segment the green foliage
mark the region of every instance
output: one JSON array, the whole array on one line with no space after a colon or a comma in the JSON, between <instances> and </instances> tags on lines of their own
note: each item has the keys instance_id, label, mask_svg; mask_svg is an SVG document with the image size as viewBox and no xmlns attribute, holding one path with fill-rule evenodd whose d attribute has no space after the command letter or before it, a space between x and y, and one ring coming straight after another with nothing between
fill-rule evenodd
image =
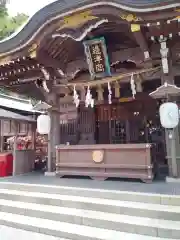
<instances>
[{"instance_id":1,"label":"green foliage","mask_svg":"<svg viewBox=\"0 0 180 240\"><path fill-rule=\"evenodd\" d=\"M2 3L0 5L0 40L1 40L11 35L12 34L27 20L28 16L22 13L17 14L15 17L10 17L8 14L8 12L6 6L6 2L8 1L2 1Z\"/></svg>"},{"instance_id":2,"label":"green foliage","mask_svg":"<svg viewBox=\"0 0 180 240\"><path fill-rule=\"evenodd\" d=\"M8 13L6 8L1 6L0 7L0 18L4 18L8 16Z\"/></svg>"},{"instance_id":3,"label":"green foliage","mask_svg":"<svg viewBox=\"0 0 180 240\"><path fill-rule=\"evenodd\" d=\"M13 33L27 20L28 16L22 13L17 14L15 17L11 17L8 15L8 11L6 7L7 1L8 0L1 0L0 3L0 40L4 39L4 38L8 37ZM1 87L0 89L0 93L2 93L8 95L12 95L12 93L6 89Z\"/></svg>"}]
</instances>

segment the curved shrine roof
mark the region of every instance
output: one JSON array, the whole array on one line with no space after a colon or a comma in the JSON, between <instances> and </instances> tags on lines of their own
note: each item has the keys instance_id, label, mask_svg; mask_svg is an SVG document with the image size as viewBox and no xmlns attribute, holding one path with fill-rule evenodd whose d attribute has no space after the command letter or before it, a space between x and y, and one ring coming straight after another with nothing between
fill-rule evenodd
<instances>
[{"instance_id":1,"label":"curved shrine roof","mask_svg":"<svg viewBox=\"0 0 180 240\"><path fill-rule=\"evenodd\" d=\"M101 0L97 1L87 0L58 0L46 6L39 11L33 16L31 17L25 25L21 27L21 29L8 38L0 42L0 57L3 55L7 55L14 51L17 48L21 48L24 44L28 44L32 39L36 32L37 32L42 28L49 22L54 19L63 17L78 11L99 6L106 5L118 8L128 12L141 13L157 11L161 10L174 9L180 6L179 0L163 0L165 1L159 0L113 0L110 2L106 0Z\"/></svg>"}]
</instances>

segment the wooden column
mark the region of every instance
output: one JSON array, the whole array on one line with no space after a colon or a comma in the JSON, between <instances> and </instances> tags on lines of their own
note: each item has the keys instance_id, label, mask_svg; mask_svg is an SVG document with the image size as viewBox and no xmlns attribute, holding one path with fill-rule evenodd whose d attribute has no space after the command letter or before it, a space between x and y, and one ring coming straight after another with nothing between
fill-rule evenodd
<instances>
[{"instance_id":1,"label":"wooden column","mask_svg":"<svg viewBox=\"0 0 180 240\"><path fill-rule=\"evenodd\" d=\"M48 159L47 168L48 172L46 175L52 175L48 173L52 173L55 171L56 154L56 150L55 147L60 144L60 118L58 106L58 96L54 94L53 98L50 99L54 100L52 102L52 106L53 106L48 112L49 116L51 120L51 125L50 132L48 136Z\"/></svg>"},{"instance_id":2,"label":"wooden column","mask_svg":"<svg viewBox=\"0 0 180 240\"><path fill-rule=\"evenodd\" d=\"M32 148L35 152L36 150L36 125L32 124L31 127L32 143Z\"/></svg>"},{"instance_id":3,"label":"wooden column","mask_svg":"<svg viewBox=\"0 0 180 240\"><path fill-rule=\"evenodd\" d=\"M52 114L52 121L53 125L52 130L52 165L54 166L52 166L55 170L56 156L56 146L60 144L60 116L58 111L57 110L53 110L51 114Z\"/></svg>"},{"instance_id":4,"label":"wooden column","mask_svg":"<svg viewBox=\"0 0 180 240\"><path fill-rule=\"evenodd\" d=\"M3 131L2 120L0 120L0 152L3 152Z\"/></svg>"},{"instance_id":5,"label":"wooden column","mask_svg":"<svg viewBox=\"0 0 180 240\"><path fill-rule=\"evenodd\" d=\"M18 130L18 122L14 121L14 129L15 127L14 131L15 135L14 134L14 139L13 154L13 176L17 175L16 174L16 162L17 158L16 154L17 146Z\"/></svg>"},{"instance_id":6,"label":"wooden column","mask_svg":"<svg viewBox=\"0 0 180 240\"><path fill-rule=\"evenodd\" d=\"M166 148L168 163L169 173L170 177L178 177L178 171L177 152L177 148L179 148L179 132L177 127L176 129L172 130L171 133L167 130L166 131ZM162 86L166 81L169 84L174 84L174 76L172 66L173 68L172 64L171 53L169 49L168 62L168 67L169 69L168 74L165 74L162 69L161 82ZM170 96L169 97L169 101L173 101L174 102L176 101L176 97ZM170 136L171 134L171 138L170 140Z\"/></svg>"},{"instance_id":7,"label":"wooden column","mask_svg":"<svg viewBox=\"0 0 180 240\"><path fill-rule=\"evenodd\" d=\"M53 127L52 118L52 114L49 110L48 114L51 120L51 127L50 131L48 135L48 153L47 166L47 170L48 172L52 172L53 171L52 166L52 156L53 152L52 137L53 133L52 132Z\"/></svg>"},{"instance_id":8,"label":"wooden column","mask_svg":"<svg viewBox=\"0 0 180 240\"><path fill-rule=\"evenodd\" d=\"M167 156L169 171L169 176L172 177L180 177L180 168L178 163L180 156L180 146L179 139L180 139L179 135L179 131L178 126L176 129L172 130L172 137L170 140L169 135L169 131L166 131L166 144Z\"/></svg>"}]
</instances>

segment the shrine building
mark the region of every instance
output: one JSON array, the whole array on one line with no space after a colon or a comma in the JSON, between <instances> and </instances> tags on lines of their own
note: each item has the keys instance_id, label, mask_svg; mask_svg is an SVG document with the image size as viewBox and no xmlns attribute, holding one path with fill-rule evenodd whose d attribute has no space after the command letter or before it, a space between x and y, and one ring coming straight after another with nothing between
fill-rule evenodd
<instances>
[{"instance_id":1,"label":"shrine building","mask_svg":"<svg viewBox=\"0 0 180 240\"><path fill-rule=\"evenodd\" d=\"M160 124L159 113L159 106L168 98L178 103L180 90L180 2L176 0L141 0L126 0L98 1L82 0L64 1L58 0L41 9L17 32L7 39L0 42L0 86L13 92L17 92L47 103L49 107L47 111L51 120L51 129L49 134L48 153L48 174L54 173L60 176L87 176L93 179L105 180L110 177L121 178L135 178L140 179L144 182L150 182L154 179L173 175L172 167L176 169L178 177L180 177L180 135L179 128L174 130L176 153L176 163L172 163L170 155L171 149L167 133ZM166 89L172 94L166 93Z\"/></svg>"}]
</instances>

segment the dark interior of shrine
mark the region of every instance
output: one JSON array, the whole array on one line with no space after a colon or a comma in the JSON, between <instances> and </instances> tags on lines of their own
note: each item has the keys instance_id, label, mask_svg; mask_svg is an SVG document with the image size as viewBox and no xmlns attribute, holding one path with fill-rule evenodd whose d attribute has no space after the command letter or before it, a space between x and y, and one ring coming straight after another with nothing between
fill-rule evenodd
<instances>
[{"instance_id":1,"label":"dark interior of shrine","mask_svg":"<svg viewBox=\"0 0 180 240\"><path fill-rule=\"evenodd\" d=\"M128 82L121 85L121 98L116 99L113 91L112 96L112 104L108 104L108 90L104 88L104 100L102 104L98 104L93 108L86 108L82 102L78 109L78 114L76 119L72 119L61 125L61 144L69 144L73 145L80 144L114 144L145 143L153 145L153 158L158 159L157 164L158 172L167 174L168 169L166 155L165 132L160 123L159 114L159 106L163 100L156 100L150 97L148 93L154 91L162 83L158 80L148 81L143 84L143 92L137 93L134 99L132 97L132 93ZM94 98L97 98L95 91L92 91Z\"/></svg>"}]
</instances>

